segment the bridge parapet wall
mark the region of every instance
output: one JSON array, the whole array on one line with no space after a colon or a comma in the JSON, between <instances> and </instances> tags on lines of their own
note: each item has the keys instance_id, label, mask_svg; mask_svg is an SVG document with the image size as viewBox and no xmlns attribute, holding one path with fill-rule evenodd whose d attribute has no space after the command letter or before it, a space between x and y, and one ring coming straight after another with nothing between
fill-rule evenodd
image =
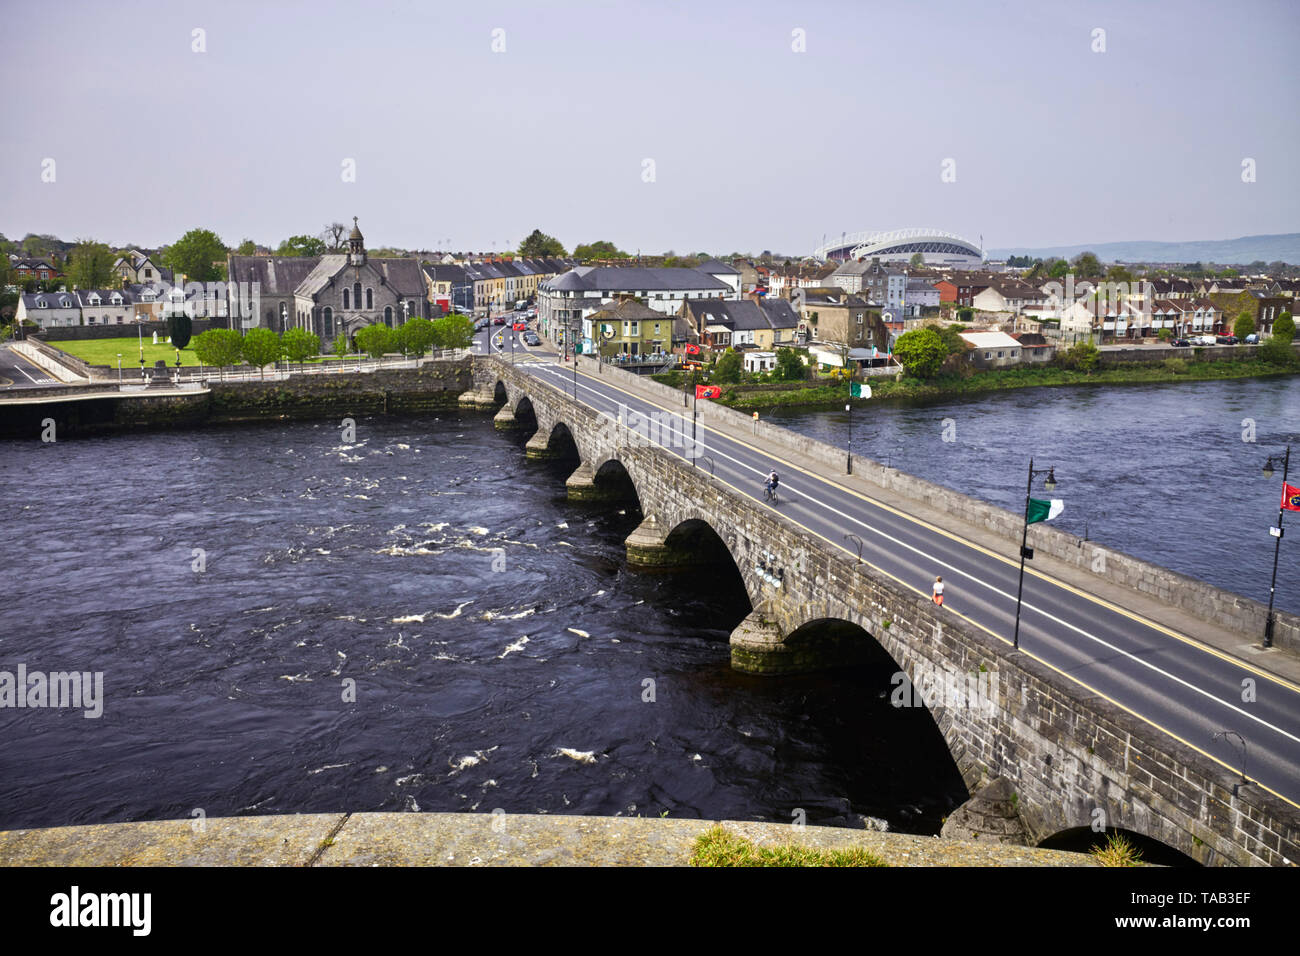
<instances>
[{"instance_id":1,"label":"bridge parapet wall","mask_svg":"<svg viewBox=\"0 0 1300 956\"><path fill-rule=\"evenodd\" d=\"M1255 640L1262 640L1267 614L1267 605L1200 580L1040 523L1030 528L1029 546L1109 583L1148 595L1197 618ZM948 514L1006 540L1013 555L1020 544L1023 516L855 455L854 473L879 487ZM842 473L846 451L712 402L698 402L698 417L702 422L743 430L756 444L780 449L786 456L802 456ZM595 360L579 357L579 368L594 375L599 374L624 387L648 390L671 409L681 405L683 392L613 367L597 369ZM1300 656L1300 615L1275 610L1274 646L1291 654Z\"/></svg>"}]
</instances>

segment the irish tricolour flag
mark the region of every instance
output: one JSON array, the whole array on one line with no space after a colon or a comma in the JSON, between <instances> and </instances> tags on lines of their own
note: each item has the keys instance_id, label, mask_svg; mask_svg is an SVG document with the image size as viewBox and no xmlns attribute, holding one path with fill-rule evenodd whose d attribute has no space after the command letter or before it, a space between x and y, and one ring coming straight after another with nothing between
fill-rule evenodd
<instances>
[{"instance_id":1,"label":"irish tricolour flag","mask_svg":"<svg viewBox=\"0 0 1300 956\"><path fill-rule=\"evenodd\" d=\"M1062 513L1064 506L1063 500L1058 499L1044 500L1029 498L1028 523L1033 523L1055 519Z\"/></svg>"}]
</instances>

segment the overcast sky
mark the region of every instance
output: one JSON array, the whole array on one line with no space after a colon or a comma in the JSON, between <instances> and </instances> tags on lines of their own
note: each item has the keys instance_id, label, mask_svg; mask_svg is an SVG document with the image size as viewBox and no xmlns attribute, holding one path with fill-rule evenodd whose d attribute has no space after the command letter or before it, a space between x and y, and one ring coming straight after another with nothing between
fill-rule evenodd
<instances>
[{"instance_id":1,"label":"overcast sky","mask_svg":"<svg viewBox=\"0 0 1300 956\"><path fill-rule=\"evenodd\" d=\"M0 161L0 231L13 239L29 231L155 246L203 225L232 245L247 237L267 245L357 215L370 246L504 250L538 226L567 245L608 238L627 250L810 252L827 233L920 226L948 230L995 247L1134 240L1188 240L1300 231L1300 4L1293 2L778 2L333 2L44 2L35 6L4 0ZM1255 182L1242 182L1246 159L1254 160ZM355 182L343 181L346 160L355 161Z\"/></svg>"}]
</instances>

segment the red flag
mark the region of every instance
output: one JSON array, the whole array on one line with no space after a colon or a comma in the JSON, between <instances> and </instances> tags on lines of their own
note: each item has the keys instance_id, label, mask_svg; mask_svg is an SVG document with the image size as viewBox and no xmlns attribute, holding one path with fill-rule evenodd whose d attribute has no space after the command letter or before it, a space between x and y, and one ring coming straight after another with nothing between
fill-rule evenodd
<instances>
[{"instance_id":1,"label":"red flag","mask_svg":"<svg viewBox=\"0 0 1300 956\"><path fill-rule=\"evenodd\" d=\"M696 399L709 399L716 398L721 396L721 390L719 386L703 385L696 385Z\"/></svg>"},{"instance_id":2,"label":"red flag","mask_svg":"<svg viewBox=\"0 0 1300 956\"><path fill-rule=\"evenodd\" d=\"M1296 511L1300 512L1300 487L1292 486L1288 484L1284 483L1281 503L1281 507L1286 510Z\"/></svg>"},{"instance_id":3,"label":"red flag","mask_svg":"<svg viewBox=\"0 0 1300 956\"><path fill-rule=\"evenodd\" d=\"M685 348L685 354L696 355L700 354L700 349L698 345L692 344L687 344Z\"/></svg>"}]
</instances>

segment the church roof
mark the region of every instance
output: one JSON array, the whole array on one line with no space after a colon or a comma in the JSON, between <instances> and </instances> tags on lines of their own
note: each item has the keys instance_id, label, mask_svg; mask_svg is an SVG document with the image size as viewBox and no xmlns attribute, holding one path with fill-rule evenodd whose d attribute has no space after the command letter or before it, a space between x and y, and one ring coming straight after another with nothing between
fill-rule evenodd
<instances>
[{"instance_id":1,"label":"church roof","mask_svg":"<svg viewBox=\"0 0 1300 956\"><path fill-rule=\"evenodd\" d=\"M314 296L320 291L347 265L348 257L340 253L321 256L312 270L303 280L295 290L296 294Z\"/></svg>"}]
</instances>

